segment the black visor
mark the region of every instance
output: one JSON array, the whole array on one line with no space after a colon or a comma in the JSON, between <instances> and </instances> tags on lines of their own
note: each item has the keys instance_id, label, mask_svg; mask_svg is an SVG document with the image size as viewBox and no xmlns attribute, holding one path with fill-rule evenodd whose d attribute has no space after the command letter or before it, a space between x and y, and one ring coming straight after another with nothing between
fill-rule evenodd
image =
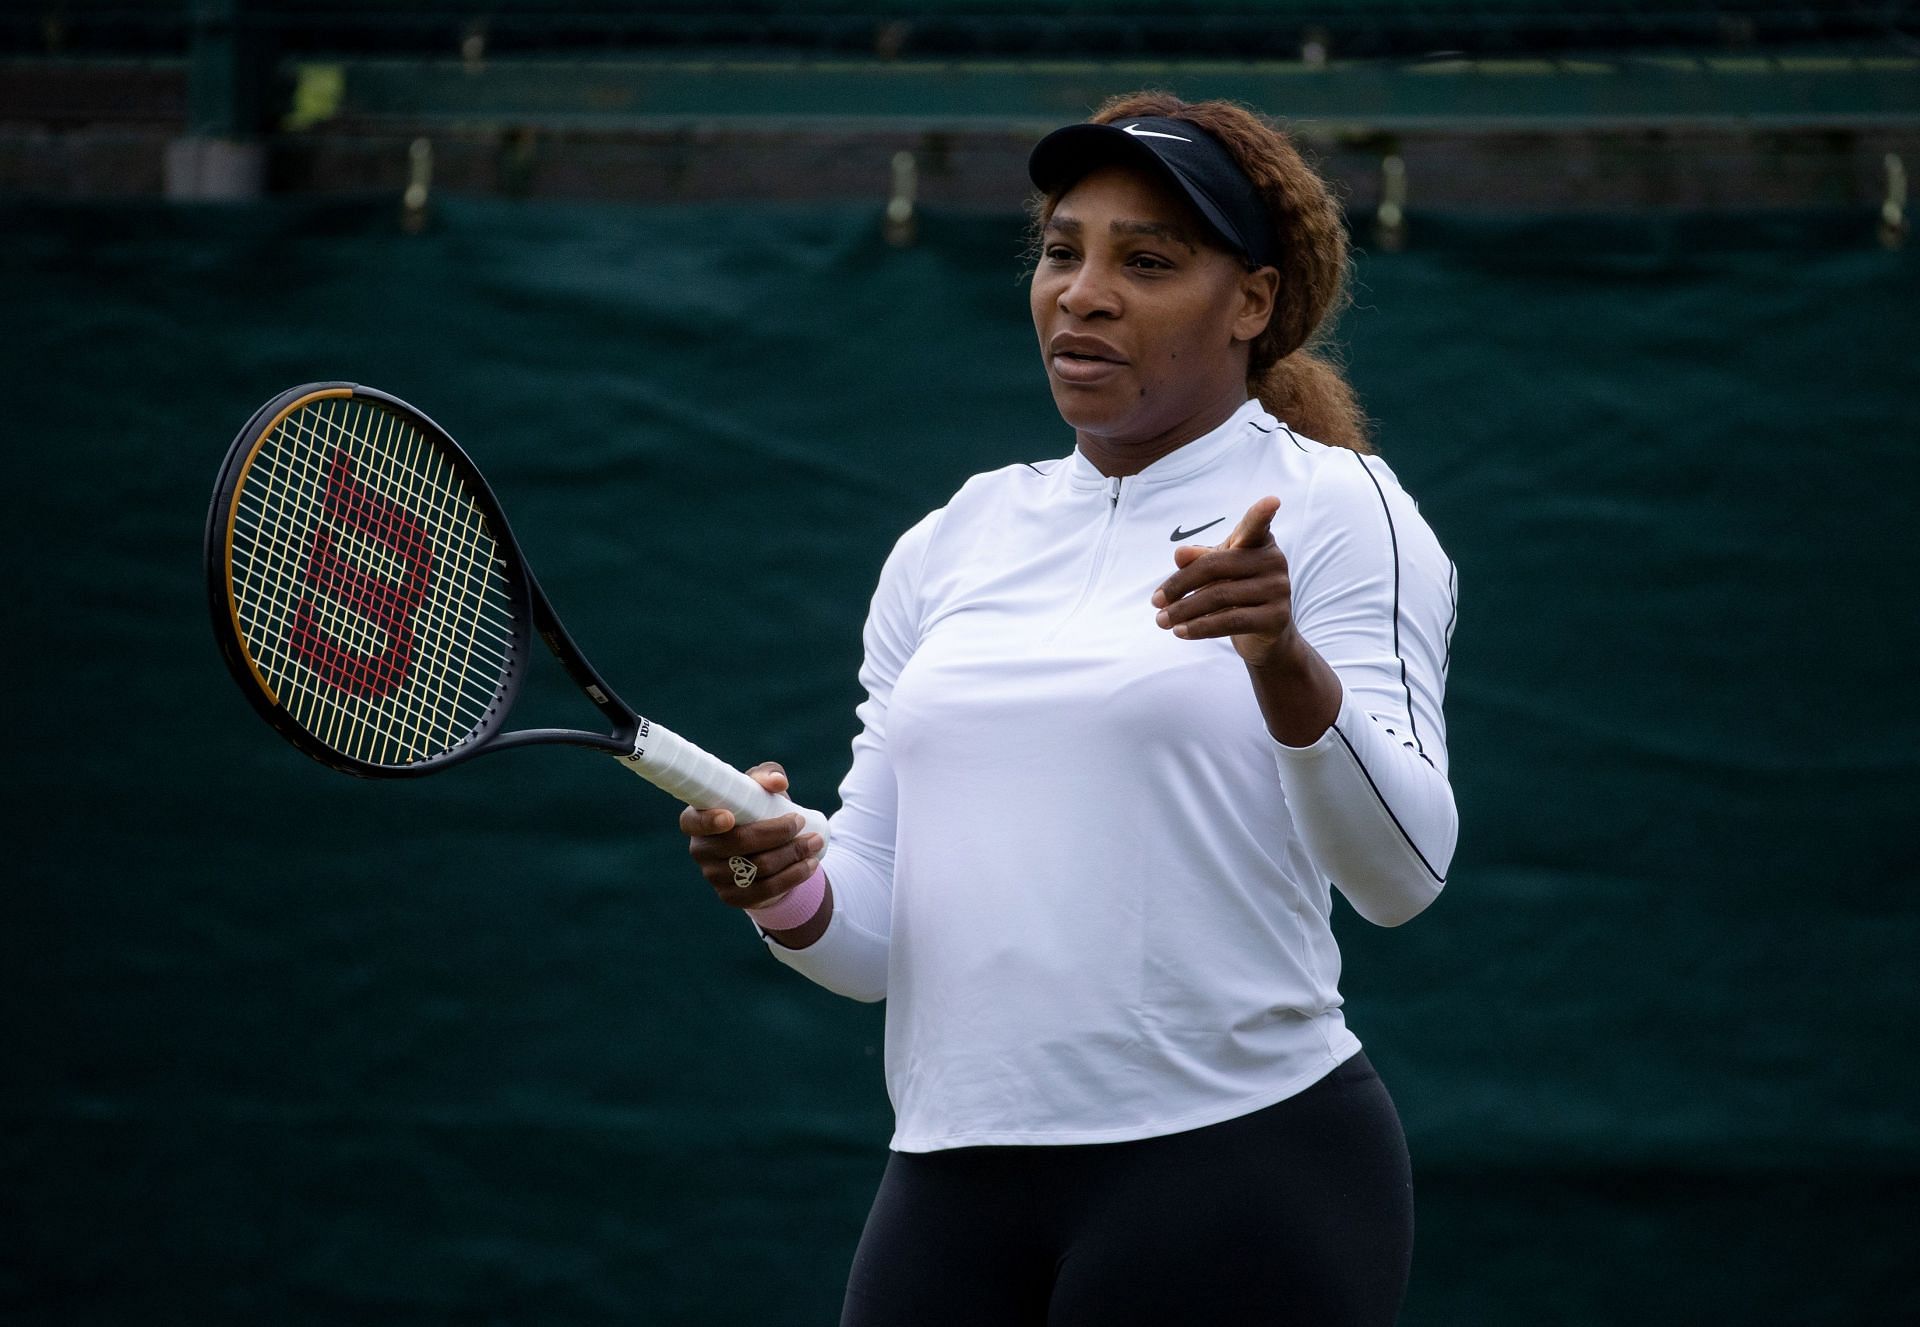
<instances>
[{"instance_id":1,"label":"black visor","mask_svg":"<svg viewBox=\"0 0 1920 1327\"><path fill-rule=\"evenodd\" d=\"M1029 160L1029 178L1045 194L1059 193L1099 167L1116 164L1143 167L1169 181L1194 205L1228 248L1244 254L1258 267L1275 262L1273 228L1266 208L1254 186L1225 147L1207 132L1184 120L1150 116L1122 119L1109 124L1080 123L1052 131L1035 146Z\"/></svg>"}]
</instances>

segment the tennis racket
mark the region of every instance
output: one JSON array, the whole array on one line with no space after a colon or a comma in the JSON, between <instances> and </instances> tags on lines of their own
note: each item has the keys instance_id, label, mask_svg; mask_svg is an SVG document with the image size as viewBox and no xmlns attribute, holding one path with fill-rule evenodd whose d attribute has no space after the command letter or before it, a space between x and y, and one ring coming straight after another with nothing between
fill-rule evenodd
<instances>
[{"instance_id":1,"label":"tennis racket","mask_svg":"<svg viewBox=\"0 0 1920 1327\"><path fill-rule=\"evenodd\" d=\"M826 836L825 818L761 787L756 781L623 703L567 634L523 557L497 501L478 469L448 433L417 409L386 393L343 381L289 388L264 404L238 433L220 470L208 514L205 550L211 618L228 669L257 712L298 750L337 770L364 777L411 777L435 773L480 754L539 745L564 745L604 752L677 799L702 808L726 807L743 823L802 811L810 831ZM531 637L537 634L607 723L605 732L553 728L502 730L528 668Z\"/></svg>"}]
</instances>

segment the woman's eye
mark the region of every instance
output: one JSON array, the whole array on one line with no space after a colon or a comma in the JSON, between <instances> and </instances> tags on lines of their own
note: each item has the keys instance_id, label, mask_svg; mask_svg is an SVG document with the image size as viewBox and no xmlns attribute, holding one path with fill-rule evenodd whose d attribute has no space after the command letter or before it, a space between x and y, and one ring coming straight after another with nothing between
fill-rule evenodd
<instances>
[{"instance_id":1,"label":"woman's eye","mask_svg":"<svg viewBox=\"0 0 1920 1327\"><path fill-rule=\"evenodd\" d=\"M1071 261L1074 255L1072 251L1062 246L1050 246L1045 250L1045 255L1048 261L1057 262Z\"/></svg>"},{"instance_id":2,"label":"woman's eye","mask_svg":"<svg viewBox=\"0 0 1920 1327\"><path fill-rule=\"evenodd\" d=\"M1171 264L1158 256L1147 254L1137 254L1130 261L1131 265L1147 270L1171 270Z\"/></svg>"}]
</instances>

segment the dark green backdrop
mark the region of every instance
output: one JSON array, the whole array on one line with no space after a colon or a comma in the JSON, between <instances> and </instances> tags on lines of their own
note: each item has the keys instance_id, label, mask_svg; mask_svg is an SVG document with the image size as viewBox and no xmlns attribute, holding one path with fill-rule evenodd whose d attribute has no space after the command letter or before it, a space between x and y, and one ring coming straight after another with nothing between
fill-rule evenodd
<instances>
[{"instance_id":1,"label":"dark green backdrop","mask_svg":"<svg viewBox=\"0 0 1920 1327\"><path fill-rule=\"evenodd\" d=\"M199 544L206 491L232 433L273 390L313 378L359 378L418 402L466 442L493 480L553 598L595 660L639 704L733 760L784 759L804 797L829 804L846 755L864 601L892 536L977 469L1066 451L1026 329L1016 218L928 217L918 248L889 250L869 209L618 208L452 203L410 237L385 202L3 210L8 885L0 897L5 1066L0 1113L0 1319L41 1323L828 1323L885 1149L879 1008L843 1003L776 966L686 866L668 798L578 752L522 753L411 786L346 781L298 758L254 719L218 665L204 618ZM1911 702L1920 261L1872 247L1870 217L1416 223L1408 252L1361 257L1349 357L1391 460L1460 565L1462 604L1449 705L1463 834L1451 885L1430 913L1394 932L1340 914L1350 1018L1400 1103L1418 1172L1419 1245L1406 1323L1843 1322L1920 1306L1908 1273L1916 1143L1915 874L1904 821L1919 793ZM587 717L550 687L553 714Z\"/></svg>"}]
</instances>

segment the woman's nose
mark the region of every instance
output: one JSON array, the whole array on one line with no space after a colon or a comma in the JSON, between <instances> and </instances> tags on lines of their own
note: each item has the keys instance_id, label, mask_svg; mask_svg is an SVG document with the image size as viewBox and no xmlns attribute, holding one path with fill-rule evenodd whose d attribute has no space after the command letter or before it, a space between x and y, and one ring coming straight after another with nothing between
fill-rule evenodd
<instances>
[{"instance_id":1,"label":"woman's nose","mask_svg":"<svg viewBox=\"0 0 1920 1327\"><path fill-rule=\"evenodd\" d=\"M1117 316L1120 310L1117 288L1109 275L1097 264L1082 261L1059 295L1059 308L1071 316L1083 319L1099 315Z\"/></svg>"}]
</instances>

